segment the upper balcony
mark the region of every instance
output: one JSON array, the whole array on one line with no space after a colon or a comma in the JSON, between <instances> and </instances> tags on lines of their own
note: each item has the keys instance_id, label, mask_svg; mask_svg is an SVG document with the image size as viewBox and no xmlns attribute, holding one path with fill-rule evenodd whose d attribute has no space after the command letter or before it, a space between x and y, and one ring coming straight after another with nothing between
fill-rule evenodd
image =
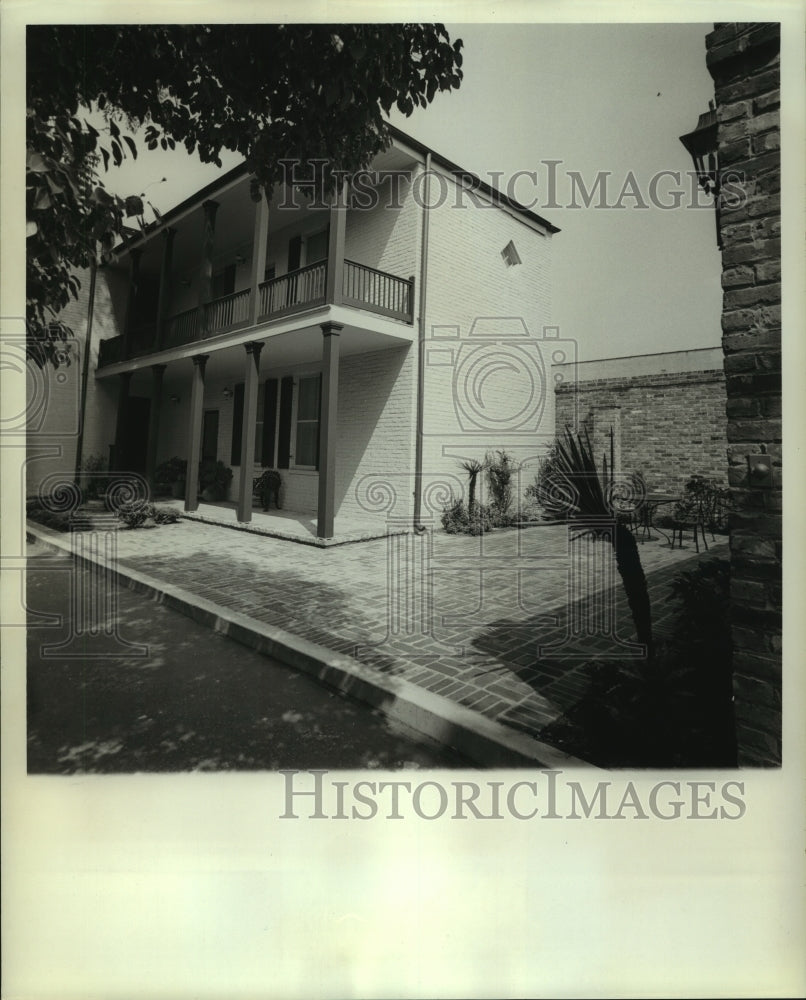
<instances>
[{"instance_id":1,"label":"upper balcony","mask_svg":"<svg viewBox=\"0 0 806 1000\"><path fill-rule=\"evenodd\" d=\"M243 173L201 193L167 216L158 230L131 241L118 256L129 268L128 299L120 335L100 342L99 368L198 343L223 334L256 328L256 336L268 335L275 320L287 328L287 318L329 305L343 306L412 326L415 306L414 278L419 262L417 208L405 166L398 159L386 166L397 174L392 197L381 189L374 204L353 205L347 198L340 207L308 202L284 189L275 193L271 203L254 203L250 198L248 177Z\"/></svg>"}]
</instances>

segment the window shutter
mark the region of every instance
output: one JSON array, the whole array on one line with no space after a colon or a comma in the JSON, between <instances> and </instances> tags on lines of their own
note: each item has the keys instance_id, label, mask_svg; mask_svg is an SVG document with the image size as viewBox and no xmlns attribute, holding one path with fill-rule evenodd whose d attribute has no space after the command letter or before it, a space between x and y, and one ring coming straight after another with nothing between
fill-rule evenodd
<instances>
[{"instance_id":1,"label":"window shutter","mask_svg":"<svg viewBox=\"0 0 806 1000\"><path fill-rule=\"evenodd\" d=\"M318 400L317 434L316 447L316 470L319 471L320 465L320 451L321 429L322 405L322 375L320 372L319 377Z\"/></svg>"},{"instance_id":2,"label":"window shutter","mask_svg":"<svg viewBox=\"0 0 806 1000\"><path fill-rule=\"evenodd\" d=\"M292 399L293 389L293 376L287 376L281 379L280 390L280 397L277 468L288 469L290 464L291 432Z\"/></svg>"},{"instance_id":3,"label":"window shutter","mask_svg":"<svg viewBox=\"0 0 806 1000\"><path fill-rule=\"evenodd\" d=\"M277 418L278 381L275 377L265 381L264 398L264 414L262 452L262 466L273 469L275 461L275 437Z\"/></svg>"},{"instance_id":4,"label":"window shutter","mask_svg":"<svg viewBox=\"0 0 806 1000\"><path fill-rule=\"evenodd\" d=\"M232 439L231 450L231 460L230 464L234 466L240 466L241 462L241 455L243 420L244 398L244 383L237 383L234 388L233 411Z\"/></svg>"}]
</instances>

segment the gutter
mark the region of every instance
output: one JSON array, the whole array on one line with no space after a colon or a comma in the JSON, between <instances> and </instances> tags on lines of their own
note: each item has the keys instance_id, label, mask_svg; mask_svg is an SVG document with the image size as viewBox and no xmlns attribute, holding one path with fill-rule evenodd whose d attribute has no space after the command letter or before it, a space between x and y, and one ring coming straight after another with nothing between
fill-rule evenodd
<instances>
[{"instance_id":1,"label":"gutter","mask_svg":"<svg viewBox=\"0 0 806 1000\"><path fill-rule=\"evenodd\" d=\"M86 405L91 347L91 341L94 312L97 264L93 257L90 267L90 282L88 308L87 324L82 362L79 417L79 424L76 447L75 470L74 481L77 487L80 485L86 410Z\"/></svg>"},{"instance_id":2,"label":"gutter","mask_svg":"<svg viewBox=\"0 0 806 1000\"><path fill-rule=\"evenodd\" d=\"M423 211L419 292L418 330L418 364L415 445L415 476L413 525L415 533L422 534L427 528L421 523L422 511L423 446L424 426L425 336L430 210L431 153L427 151L425 159L425 184L423 200Z\"/></svg>"}]
</instances>

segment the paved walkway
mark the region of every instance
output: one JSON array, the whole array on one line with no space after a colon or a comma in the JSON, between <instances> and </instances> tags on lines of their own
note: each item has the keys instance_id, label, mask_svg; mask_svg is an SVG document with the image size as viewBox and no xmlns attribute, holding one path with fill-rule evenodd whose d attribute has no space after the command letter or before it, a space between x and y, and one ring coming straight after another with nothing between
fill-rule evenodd
<instances>
[{"instance_id":1,"label":"paved walkway","mask_svg":"<svg viewBox=\"0 0 806 1000\"><path fill-rule=\"evenodd\" d=\"M617 657L635 651L632 623L608 544L584 540L572 544L562 524L498 531L486 536L402 535L325 549L185 520L156 530L118 531L114 535L119 563L266 624L280 628L442 696L498 722L538 738L543 729L583 695L589 679L589 658ZM691 545L680 551L654 540L639 547L649 584L657 634L671 626L670 582L697 558ZM725 553L726 542L719 540L710 550Z\"/></svg>"}]
</instances>

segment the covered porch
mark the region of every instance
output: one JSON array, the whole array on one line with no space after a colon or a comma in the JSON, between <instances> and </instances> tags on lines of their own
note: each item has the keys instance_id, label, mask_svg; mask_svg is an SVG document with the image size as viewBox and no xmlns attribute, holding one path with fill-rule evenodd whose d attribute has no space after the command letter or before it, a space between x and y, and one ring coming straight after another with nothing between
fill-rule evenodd
<instances>
[{"instance_id":1,"label":"covered porch","mask_svg":"<svg viewBox=\"0 0 806 1000\"><path fill-rule=\"evenodd\" d=\"M189 345L151 358L135 359L98 371L98 377L118 383L118 404L110 469L142 473L155 496L160 465L175 457L186 465L182 500L172 502L191 518L319 545L381 537L389 532L385 514L362 504L355 487L367 471L380 474L389 469L377 459L394 440L396 460L408 465L413 447L411 376L414 363L411 328L382 317L367 317L345 307L326 307L256 331L234 333L211 344L203 355ZM205 465L221 463L233 472L222 496L201 498ZM281 480L279 511L273 497L269 513L253 493L254 480L271 469ZM404 510L395 511L397 530L409 530Z\"/></svg>"}]
</instances>

